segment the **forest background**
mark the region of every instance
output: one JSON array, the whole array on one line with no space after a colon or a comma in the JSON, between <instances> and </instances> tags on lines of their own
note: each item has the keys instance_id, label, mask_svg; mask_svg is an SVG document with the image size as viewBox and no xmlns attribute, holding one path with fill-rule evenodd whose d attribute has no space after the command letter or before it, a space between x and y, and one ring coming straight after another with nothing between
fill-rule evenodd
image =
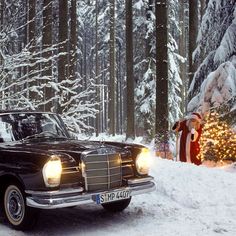
<instances>
[{"instance_id":1,"label":"forest background","mask_svg":"<svg viewBox=\"0 0 236 236\"><path fill-rule=\"evenodd\" d=\"M171 126L177 120L184 117L192 111L197 111L206 116L213 112L222 121L228 124L233 133L227 132L235 138L236 116L236 17L235 0L44 0L0 0L0 106L2 110L13 109L28 109L57 112L61 114L71 131L88 135L105 133L110 135L125 134L127 139L142 136L147 143L153 140L165 142L169 139ZM234 150L236 145L234 140Z\"/></svg>"}]
</instances>

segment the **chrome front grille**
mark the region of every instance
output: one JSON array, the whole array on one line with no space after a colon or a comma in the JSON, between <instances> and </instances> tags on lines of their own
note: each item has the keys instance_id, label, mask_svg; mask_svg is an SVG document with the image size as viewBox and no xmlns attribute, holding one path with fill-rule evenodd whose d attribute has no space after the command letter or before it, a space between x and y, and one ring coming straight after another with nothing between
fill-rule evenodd
<instances>
[{"instance_id":1,"label":"chrome front grille","mask_svg":"<svg viewBox=\"0 0 236 236\"><path fill-rule=\"evenodd\" d=\"M83 175L85 179L85 186L87 191L107 190L113 188L120 187L122 183L121 159L121 156L117 153L113 153L111 154L88 154L84 156L83 161Z\"/></svg>"}]
</instances>

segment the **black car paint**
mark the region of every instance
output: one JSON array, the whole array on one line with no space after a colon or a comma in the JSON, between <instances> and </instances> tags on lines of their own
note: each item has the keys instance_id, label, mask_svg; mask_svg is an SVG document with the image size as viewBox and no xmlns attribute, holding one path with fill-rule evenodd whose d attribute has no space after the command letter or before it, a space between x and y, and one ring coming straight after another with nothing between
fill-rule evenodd
<instances>
[{"instance_id":1,"label":"black car paint","mask_svg":"<svg viewBox=\"0 0 236 236\"><path fill-rule=\"evenodd\" d=\"M94 142L73 140L71 139L57 140L52 138L50 139L41 139L21 141L0 143L0 183L1 181L1 177L7 175L11 175L18 179L23 184L25 189L30 190L41 190L39 191L57 189L59 188L50 188L45 186L42 174L42 170L45 163L47 162L51 155L56 154L65 159L64 167L68 167L69 163L67 163L68 158L66 154L68 154L76 161L72 165L78 168L81 161L81 153L87 150L96 150L100 148L110 148L121 153L122 161L127 164L128 162L127 168L131 178L136 172L133 163L132 165L134 159L143 146L130 144L110 142ZM81 171L79 174L63 175L62 176L60 188L67 187L71 187L71 185L84 185Z\"/></svg>"},{"instance_id":2,"label":"black car paint","mask_svg":"<svg viewBox=\"0 0 236 236\"><path fill-rule=\"evenodd\" d=\"M56 114L43 112L25 111L0 112L0 201L7 220L14 229L21 230L26 230L32 228L37 221L38 213L38 209L53 209L76 206L89 203L101 204L104 209L113 212L117 212L122 211L127 208L133 196L153 191L155 190L155 184L152 177L147 174L140 175L136 169L137 157L139 153L143 151L144 146L140 145L115 142L93 141L72 139L65 125L60 117ZM48 166L49 164L51 169L54 164L60 169L60 175L55 174L56 184L48 184L50 179ZM105 200L103 203L99 199ZM142 157L146 157L145 153ZM110 196L114 196L111 200Z\"/></svg>"}]
</instances>

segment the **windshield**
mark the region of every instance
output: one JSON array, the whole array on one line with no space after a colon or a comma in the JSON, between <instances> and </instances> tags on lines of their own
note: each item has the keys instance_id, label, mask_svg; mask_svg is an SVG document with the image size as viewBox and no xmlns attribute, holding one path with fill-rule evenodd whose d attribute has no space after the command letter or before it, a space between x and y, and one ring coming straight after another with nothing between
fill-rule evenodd
<instances>
[{"instance_id":1,"label":"windshield","mask_svg":"<svg viewBox=\"0 0 236 236\"><path fill-rule=\"evenodd\" d=\"M0 142L15 141L24 139L30 137L36 137L41 134L46 136L51 133L55 137L70 137L61 118L55 114L39 113L15 113L9 114L0 115Z\"/></svg>"}]
</instances>

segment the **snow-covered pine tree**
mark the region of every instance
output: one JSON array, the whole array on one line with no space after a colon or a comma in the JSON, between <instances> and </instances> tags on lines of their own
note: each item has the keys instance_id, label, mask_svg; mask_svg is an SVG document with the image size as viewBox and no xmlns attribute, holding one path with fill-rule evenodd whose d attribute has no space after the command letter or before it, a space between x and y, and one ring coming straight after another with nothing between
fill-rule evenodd
<instances>
[{"instance_id":1,"label":"snow-covered pine tree","mask_svg":"<svg viewBox=\"0 0 236 236\"><path fill-rule=\"evenodd\" d=\"M143 130L143 134L147 140L151 140L154 136L155 124L155 97L156 99L155 88L156 85L155 80L156 76L155 75L155 36L155 1L145 0L135 1L133 8L134 8L134 40L135 48L134 52L135 64L135 76L137 84L135 92L136 100L136 121Z\"/></svg>"},{"instance_id":2,"label":"snow-covered pine tree","mask_svg":"<svg viewBox=\"0 0 236 236\"><path fill-rule=\"evenodd\" d=\"M132 0L126 0L125 3L125 9L126 15L125 13L126 19L126 67L127 93L127 104L127 121L126 138L129 139L129 138L134 139L135 137L135 117L134 90L134 76L133 69L134 65L133 60L133 7Z\"/></svg>"},{"instance_id":3,"label":"snow-covered pine tree","mask_svg":"<svg viewBox=\"0 0 236 236\"><path fill-rule=\"evenodd\" d=\"M126 86L126 59L125 50L124 50L126 46L125 37L125 0L117 0L116 17L117 17L116 26L116 50L117 78L117 105L116 114L117 120L116 125L117 129L117 133L121 134L125 131L127 112L126 106L127 102L126 91L127 87Z\"/></svg>"},{"instance_id":4,"label":"snow-covered pine tree","mask_svg":"<svg viewBox=\"0 0 236 236\"><path fill-rule=\"evenodd\" d=\"M136 43L135 58L135 68L137 81L136 94L136 103L137 119L139 126L143 126L148 139L152 139L154 135L155 106L156 102L155 87L156 86L155 79L156 78L155 73L156 70L155 65L155 41L156 43L155 34L155 1L145 0L138 0L134 5L135 12L134 23L135 24L134 31L135 38L139 43L146 44L146 48L147 52L141 51L145 47L139 47ZM183 59L178 53L178 47L176 41L179 37L180 31L178 23L178 4L177 0L171 0L168 2L169 10L169 40L168 44L169 76L169 101L168 99L169 107L169 122L172 124L182 116L182 113L180 109L181 97L180 90L182 83L179 73L179 65Z\"/></svg>"},{"instance_id":5,"label":"snow-covered pine tree","mask_svg":"<svg viewBox=\"0 0 236 236\"><path fill-rule=\"evenodd\" d=\"M181 103L181 110L183 114L186 114L187 102L186 96L188 88L188 84L187 65L187 38L188 40L187 31L187 27L188 17L186 13L188 8L188 1L184 0L179 0L179 5L178 3L179 11L178 9L179 15L178 13L179 23L179 28L180 34L178 38L177 36L178 47L178 51L179 55L183 58L179 64L180 77L182 82L182 85L180 89Z\"/></svg>"},{"instance_id":6,"label":"snow-covered pine tree","mask_svg":"<svg viewBox=\"0 0 236 236\"><path fill-rule=\"evenodd\" d=\"M79 27L78 31L81 42L79 45L81 53L80 62L81 67L80 71L83 78L83 88L86 88L91 81L99 87L99 83L104 85L97 88L96 101L100 103L99 106L99 114L97 114L97 120L99 118L100 122L99 127L99 131L95 131L98 133L103 132L108 132L108 97L109 75L109 16L109 4L105 4L105 2L96 0L97 1L88 1L84 0L82 1L78 1L79 6L78 9L78 16L80 16L80 20ZM97 123L93 118L88 120L88 124L89 124L95 127ZM94 96L89 98L94 99ZM96 43L96 36L98 41ZM96 13L97 15L97 21L96 18Z\"/></svg>"},{"instance_id":7,"label":"snow-covered pine tree","mask_svg":"<svg viewBox=\"0 0 236 236\"><path fill-rule=\"evenodd\" d=\"M180 78L180 64L184 62L184 58L178 54L178 46L176 41L180 36L181 30L179 26L178 20L179 7L178 0L169 0L169 26L170 24L169 31L168 51L169 71L169 77L168 75L169 82L168 87L169 93L169 102L168 100L169 106L169 124L173 124L183 115L183 111L181 111L181 101L182 103L181 94L181 87L185 85L183 84L182 79L184 78Z\"/></svg>"},{"instance_id":8,"label":"snow-covered pine tree","mask_svg":"<svg viewBox=\"0 0 236 236\"><path fill-rule=\"evenodd\" d=\"M210 107L217 107L230 101L234 100L236 93L236 16L236 7L235 0L209 0L206 11L203 17L198 37L197 47L194 54L194 57L199 66L189 90L192 96L192 99L188 105L188 111L200 110L203 113L209 110ZM235 103L233 102L228 103L228 104L232 113L235 109Z\"/></svg>"}]
</instances>

